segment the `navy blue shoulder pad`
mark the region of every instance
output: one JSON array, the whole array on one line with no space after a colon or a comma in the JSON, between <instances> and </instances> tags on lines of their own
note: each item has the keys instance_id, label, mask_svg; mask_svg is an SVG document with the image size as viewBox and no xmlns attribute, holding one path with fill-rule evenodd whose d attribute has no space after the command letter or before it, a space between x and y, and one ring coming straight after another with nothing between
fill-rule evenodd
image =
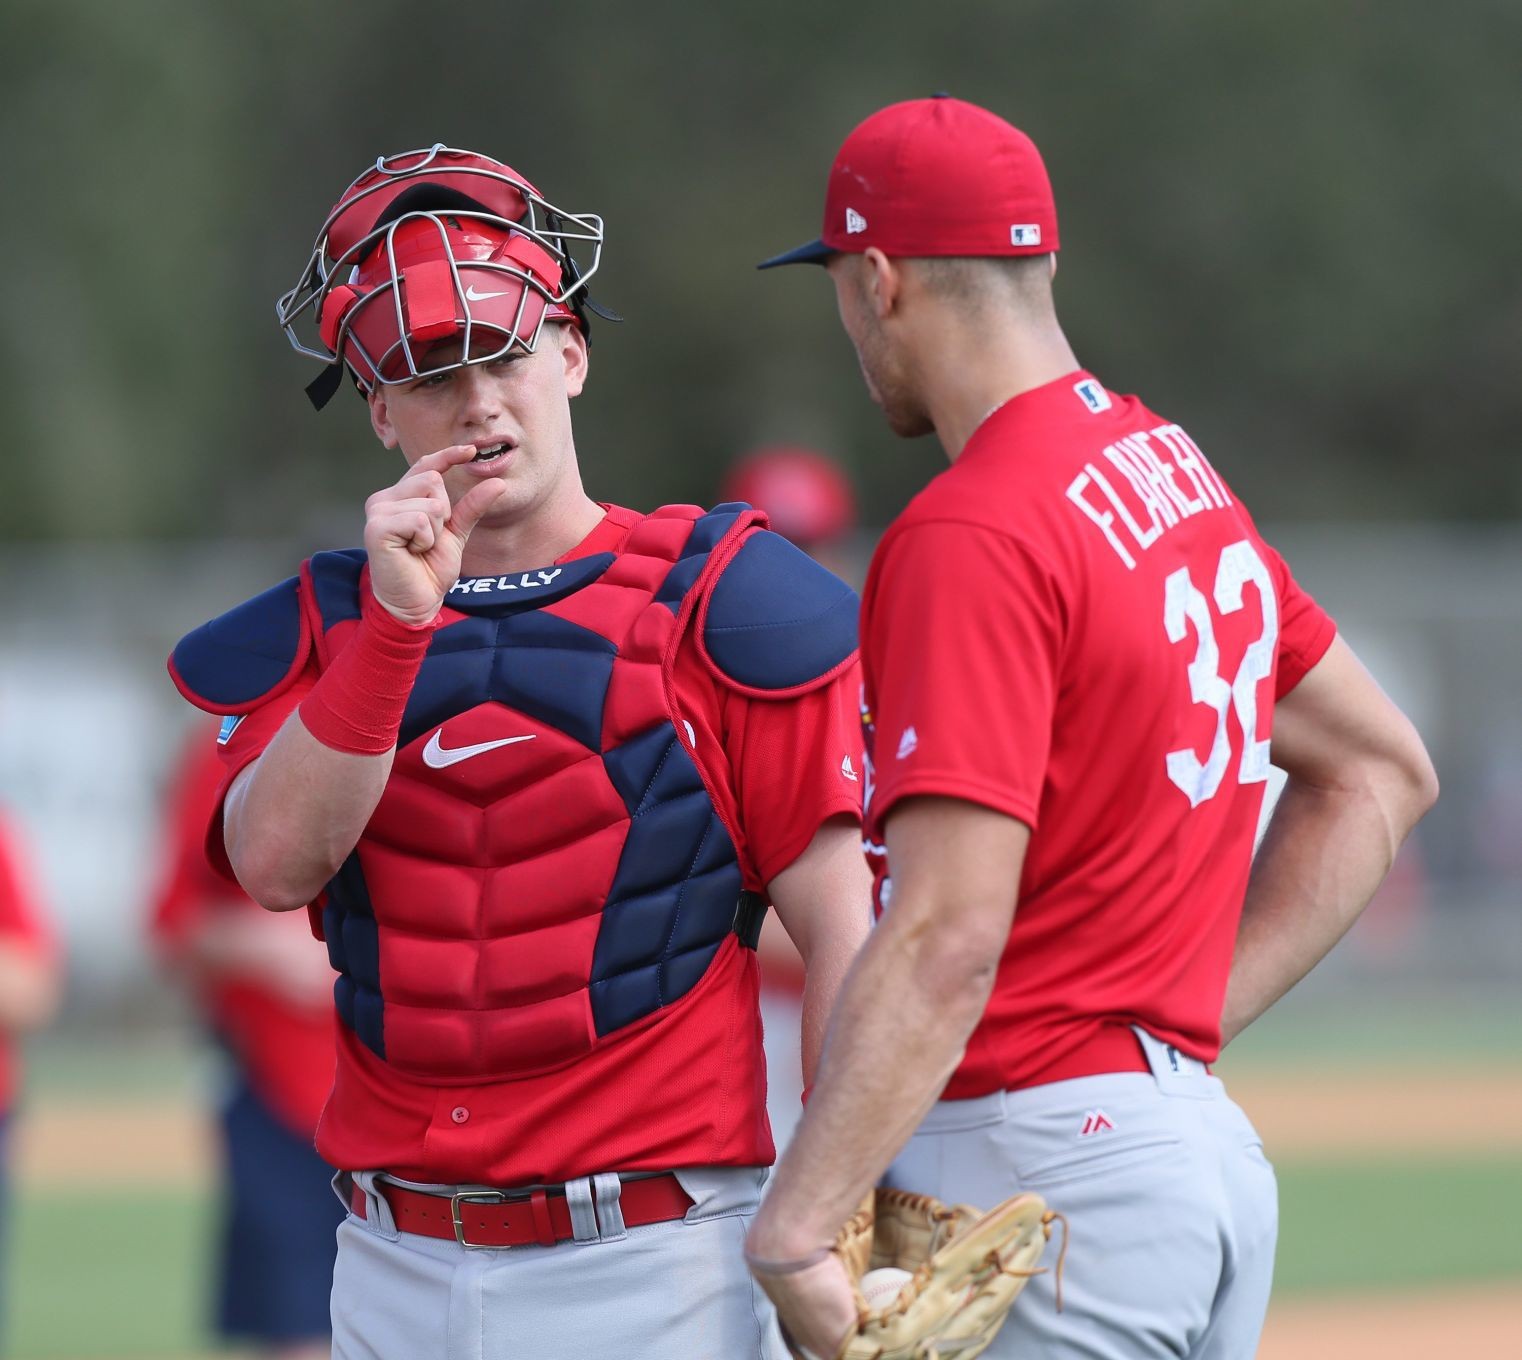
<instances>
[{"instance_id":1,"label":"navy blue shoulder pad","mask_svg":"<svg viewBox=\"0 0 1522 1360\"><path fill-rule=\"evenodd\" d=\"M361 613L359 581L368 556L362 549L329 550L318 552L309 559L307 567L311 580L315 603L325 630L344 620L359 618Z\"/></svg>"},{"instance_id":2,"label":"navy blue shoulder pad","mask_svg":"<svg viewBox=\"0 0 1522 1360\"><path fill-rule=\"evenodd\" d=\"M701 643L705 655L722 677L741 690L778 697L807 690L833 677L854 658L857 646L858 597L848 585L775 532L759 530L749 535L722 571L711 590L703 620Z\"/></svg>"},{"instance_id":3,"label":"navy blue shoulder pad","mask_svg":"<svg viewBox=\"0 0 1522 1360\"><path fill-rule=\"evenodd\" d=\"M196 706L215 714L230 715L249 711L290 683L304 666L311 644L302 620L298 578L291 578L195 629L180 641L169 658L170 674L182 694Z\"/></svg>"}]
</instances>

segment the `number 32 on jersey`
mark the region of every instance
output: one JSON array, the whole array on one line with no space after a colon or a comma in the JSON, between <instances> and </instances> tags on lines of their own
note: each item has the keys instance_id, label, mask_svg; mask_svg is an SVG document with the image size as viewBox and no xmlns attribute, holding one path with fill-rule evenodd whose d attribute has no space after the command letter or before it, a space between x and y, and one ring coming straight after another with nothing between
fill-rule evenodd
<instances>
[{"instance_id":1,"label":"number 32 on jersey","mask_svg":"<svg viewBox=\"0 0 1522 1360\"><path fill-rule=\"evenodd\" d=\"M1278 603L1270 573L1249 541L1233 542L1222 551L1214 581L1213 604L1195 584L1186 566L1166 577L1164 621L1169 641L1183 643L1192 627L1198 642L1187 671L1192 701L1216 712L1215 736L1204 760L1188 747L1166 753L1168 778L1188 797L1192 809L1216 795L1231 765L1233 753L1227 712L1234 707L1243 736L1243 746L1236 770L1241 785L1266 781L1270 769L1269 740L1258 740L1257 686L1272 673L1278 638ZM1245 607L1244 589L1249 583L1255 586L1263 622L1258 638L1248 646L1233 678L1229 682L1220 672L1220 651L1216 640L1215 617L1237 613Z\"/></svg>"}]
</instances>

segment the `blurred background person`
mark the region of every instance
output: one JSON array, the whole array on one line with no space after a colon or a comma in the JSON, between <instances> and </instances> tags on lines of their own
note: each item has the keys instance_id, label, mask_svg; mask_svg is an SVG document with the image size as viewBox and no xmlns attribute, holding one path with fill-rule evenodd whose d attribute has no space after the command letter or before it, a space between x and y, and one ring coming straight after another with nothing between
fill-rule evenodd
<instances>
[{"instance_id":1,"label":"blurred background person","mask_svg":"<svg viewBox=\"0 0 1522 1360\"><path fill-rule=\"evenodd\" d=\"M858 519L857 498L849 477L839 462L823 453L801 445L783 444L761 447L740 457L729 468L720 491L719 501L743 501L767 512L771 527L856 588L860 587L859 555L852 551Z\"/></svg>"},{"instance_id":2,"label":"blurred background person","mask_svg":"<svg viewBox=\"0 0 1522 1360\"><path fill-rule=\"evenodd\" d=\"M796 443L760 447L738 458L728 470L719 491L719 502L743 501L767 512L771 527L859 590L865 556L857 539L858 511L856 492L843 466L829 455ZM774 913L767 914L758 945L761 986L761 1006L768 1073L768 1114L779 1155L790 1139L801 1114L804 1093L801 1059L802 998L805 974L801 957ZM860 781L860 771L841 769L848 778Z\"/></svg>"},{"instance_id":3,"label":"blurred background person","mask_svg":"<svg viewBox=\"0 0 1522 1360\"><path fill-rule=\"evenodd\" d=\"M210 868L203 835L224 775L212 729L197 725L172 780L167 807L165 869L152 905L151 928L158 951L189 988L198 1014L228 1060L228 1084L218 1112L223 1189L218 1241L215 1330L226 1341L256 1344L266 1354L293 1360L328 1356L330 1344L329 1305L336 1229L344 1213L329 1184L333 1173L312 1147L317 1120L330 1090L335 1066L331 1014L332 975L325 948L311 934L306 913L268 913Z\"/></svg>"},{"instance_id":4,"label":"blurred background person","mask_svg":"<svg viewBox=\"0 0 1522 1360\"><path fill-rule=\"evenodd\" d=\"M57 952L11 823L0 814L0 1336L5 1318L3 1289L7 1222L10 1132L17 1101L19 1071L16 1038L49 1022L57 1008L60 990L60 971Z\"/></svg>"}]
</instances>

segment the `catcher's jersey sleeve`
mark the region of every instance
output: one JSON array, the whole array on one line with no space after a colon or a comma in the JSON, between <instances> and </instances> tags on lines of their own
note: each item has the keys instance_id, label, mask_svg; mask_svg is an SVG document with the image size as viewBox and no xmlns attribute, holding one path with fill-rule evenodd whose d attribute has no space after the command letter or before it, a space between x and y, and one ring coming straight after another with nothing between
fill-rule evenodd
<instances>
[{"instance_id":1,"label":"catcher's jersey sleeve","mask_svg":"<svg viewBox=\"0 0 1522 1360\"><path fill-rule=\"evenodd\" d=\"M725 719L729 730L725 744L743 835L761 883L769 883L805 850L823 822L838 815L859 823L861 806L862 737L859 717L860 667L856 662L822 688L796 698L774 701L724 695Z\"/></svg>"},{"instance_id":2,"label":"catcher's jersey sleeve","mask_svg":"<svg viewBox=\"0 0 1522 1360\"><path fill-rule=\"evenodd\" d=\"M275 697L244 716L225 720L218 742L224 773L212 805L205 840L206 859L210 866L229 881L236 883L236 878L228 861L223 836L223 804L229 787L237 775L260 756L278 731L317 681L316 662L310 661L295 682Z\"/></svg>"}]
</instances>

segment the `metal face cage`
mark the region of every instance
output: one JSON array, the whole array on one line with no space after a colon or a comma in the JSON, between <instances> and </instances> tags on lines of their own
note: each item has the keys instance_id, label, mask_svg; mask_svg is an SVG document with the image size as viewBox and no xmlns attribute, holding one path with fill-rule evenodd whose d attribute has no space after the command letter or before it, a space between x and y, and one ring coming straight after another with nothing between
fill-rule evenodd
<instances>
[{"instance_id":1,"label":"metal face cage","mask_svg":"<svg viewBox=\"0 0 1522 1360\"><path fill-rule=\"evenodd\" d=\"M277 320L293 349L332 368L335 382L342 359L363 391L498 358L517 347L532 353L546 318L556 314L581 321L587 284L600 265L604 221L595 214L571 213L547 201L526 179L489 158L436 143L431 147L380 158L350 185L323 223L297 283L276 301ZM462 325L451 329L462 340L459 358L436 365L422 362L428 346L411 334L404 312L397 238L412 223L427 222L440 238L436 259L445 262ZM471 308L486 298L461 280L461 267L493 273L521 286L510 318L499 308L488 320ZM459 233L467 222L494 230L508 238L497 259L462 258L449 231ZM375 306L391 309L395 340L374 354L354 333ZM351 290L335 333L324 336L324 310L338 289ZM506 337L500 346L477 353L479 329ZM530 292L542 300L535 317L530 311ZM534 269L539 251L548 257L543 271Z\"/></svg>"}]
</instances>

